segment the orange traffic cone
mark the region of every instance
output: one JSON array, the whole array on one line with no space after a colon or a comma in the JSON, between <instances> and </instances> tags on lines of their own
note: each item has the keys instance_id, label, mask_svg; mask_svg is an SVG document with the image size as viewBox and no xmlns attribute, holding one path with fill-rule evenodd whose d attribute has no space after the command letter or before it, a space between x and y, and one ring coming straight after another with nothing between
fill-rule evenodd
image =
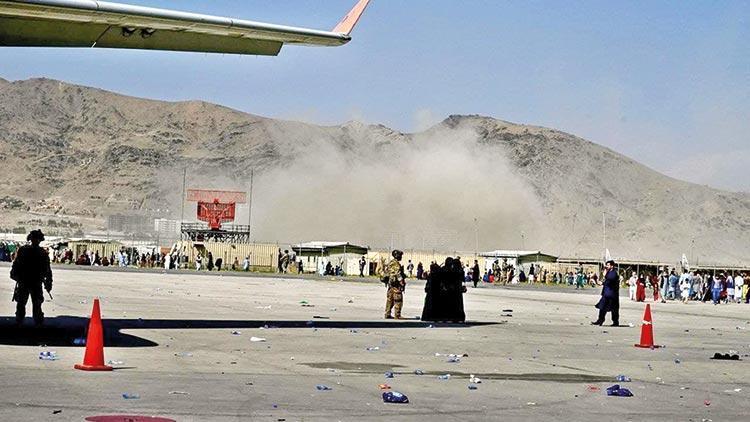
<instances>
[{"instance_id":1,"label":"orange traffic cone","mask_svg":"<svg viewBox=\"0 0 750 422\"><path fill-rule=\"evenodd\" d=\"M653 329L652 319L650 305L651 304L647 304L645 310L641 328L641 335L639 344L635 344L635 347L646 348L657 348L661 346L654 344Z\"/></svg>"},{"instance_id":2,"label":"orange traffic cone","mask_svg":"<svg viewBox=\"0 0 750 422\"><path fill-rule=\"evenodd\" d=\"M99 300L97 297L94 302L88 330L85 354L83 364L75 364L75 369L90 371L111 371L113 368L104 364L104 357L103 330L100 312Z\"/></svg>"}]
</instances>

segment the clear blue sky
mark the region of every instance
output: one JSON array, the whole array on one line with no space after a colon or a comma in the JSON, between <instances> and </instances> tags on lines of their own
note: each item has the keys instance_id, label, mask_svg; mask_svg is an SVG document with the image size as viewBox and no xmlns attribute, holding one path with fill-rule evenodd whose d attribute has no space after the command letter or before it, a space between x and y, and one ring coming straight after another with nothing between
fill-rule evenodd
<instances>
[{"instance_id":1,"label":"clear blue sky","mask_svg":"<svg viewBox=\"0 0 750 422\"><path fill-rule=\"evenodd\" d=\"M612 148L672 176L728 189L750 191L750 1L659 1L531 1L373 0L347 46L336 48L285 47L278 58L205 54L81 49L0 49L0 78L19 79L42 76L103 88L131 95L168 100L201 99L261 115L335 125L351 119L385 124L401 131L417 131L450 115L476 113L512 121L559 128ZM204 1L130 0L130 3L236 17L274 23L331 29L356 0L278 0Z\"/></svg>"}]
</instances>

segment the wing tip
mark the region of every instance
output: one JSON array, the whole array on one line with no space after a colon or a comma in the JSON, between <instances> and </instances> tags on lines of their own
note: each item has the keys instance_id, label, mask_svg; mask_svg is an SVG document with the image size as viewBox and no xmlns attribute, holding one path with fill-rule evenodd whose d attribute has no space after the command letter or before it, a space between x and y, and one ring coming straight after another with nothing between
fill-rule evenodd
<instances>
[{"instance_id":1,"label":"wing tip","mask_svg":"<svg viewBox=\"0 0 750 422\"><path fill-rule=\"evenodd\" d=\"M334 28L331 32L340 33L349 36L361 17L371 0L359 0L354 6Z\"/></svg>"}]
</instances>

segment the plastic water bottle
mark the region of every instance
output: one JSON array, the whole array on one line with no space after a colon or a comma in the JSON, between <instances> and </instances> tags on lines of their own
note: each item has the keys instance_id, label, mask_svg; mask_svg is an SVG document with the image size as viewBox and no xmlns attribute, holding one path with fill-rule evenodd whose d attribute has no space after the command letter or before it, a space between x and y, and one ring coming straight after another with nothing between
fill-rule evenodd
<instances>
[{"instance_id":1,"label":"plastic water bottle","mask_svg":"<svg viewBox=\"0 0 750 422\"><path fill-rule=\"evenodd\" d=\"M134 399L140 399L140 395L139 394L127 393L123 393L122 395L123 399L131 400Z\"/></svg>"},{"instance_id":2,"label":"plastic water bottle","mask_svg":"<svg viewBox=\"0 0 750 422\"><path fill-rule=\"evenodd\" d=\"M420 369L415 369L414 372L415 375L424 375L424 372Z\"/></svg>"},{"instance_id":3,"label":"plastic water bottle","mask_svg":"<svg viewBox=\"0 0 750 422\"><path fill-rule=\"evenodd\" d=\"M385 374L384 374L386 378L394 378L394 376L393 372L387 371L389 372L385 372Z\"/></svg>"},{"instance_id":4,"label":"plastic water bottle","mask_svg":"<svg viewBox=\"0 0 750 422\"><path fill-rule=\"evenodd\" d=\"M619 375L616 377L616 381L621 382L631 382L631 378L628 377L624 375Z\"/></svg>"},{"instance_id":5,"label":"plastic water bottle","mask_svg":"<svg viewBox=\"0 0 750 422\"><path fill-rule=\"evenodd\" d=\"M320 391L328 391L332 390L332 388L328 386L320 384L321 385L316 385L316 389Z\"/></svg>"},{"instance_id":6,"label":"plastic water bottle","mask_svg":"<svg viewBox=\"0 0 750 422\"><path fill-rule=\"evenodd\" d=\"M468 386L468 389L471 390L477 390L478 386L476 384L472 383L471 382Z\"/></svg>"},{"instance_id":7,"label":"plastic water bottle","mask_svg":"<svg viewBox=\"0 0 750 422\"><path fill-rule=\"evenodd\" d=\"M437 378L440 380L449 380L451 376L450 374L445 374L443 375L439 375Z\"/></svg>"}]
</instances>

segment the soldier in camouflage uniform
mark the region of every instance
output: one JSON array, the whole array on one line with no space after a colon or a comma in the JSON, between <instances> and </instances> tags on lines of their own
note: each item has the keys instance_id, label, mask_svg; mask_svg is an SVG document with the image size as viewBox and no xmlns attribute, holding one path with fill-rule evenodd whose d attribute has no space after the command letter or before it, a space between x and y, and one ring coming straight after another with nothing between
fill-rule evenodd
<instances>
[{"instance_id":1,"label":"soldier in camouflage uniform","mask_svg":"<svg viewBox=\"0 0 750 422\"><path fill-rule=\"evenodd\" d=\"M401 311L403 304L403 293L405 289L405 277L403 272L403 268L400 263L404 252L395 249L392 253L392 258L388 263L385 269L385 274L387 278L387 299L385 311L385 318L390 319L395 317L395 319L401 319ZM391 309L394 309L395 316L391 317Z\"/></svg>"}]
</instances>

